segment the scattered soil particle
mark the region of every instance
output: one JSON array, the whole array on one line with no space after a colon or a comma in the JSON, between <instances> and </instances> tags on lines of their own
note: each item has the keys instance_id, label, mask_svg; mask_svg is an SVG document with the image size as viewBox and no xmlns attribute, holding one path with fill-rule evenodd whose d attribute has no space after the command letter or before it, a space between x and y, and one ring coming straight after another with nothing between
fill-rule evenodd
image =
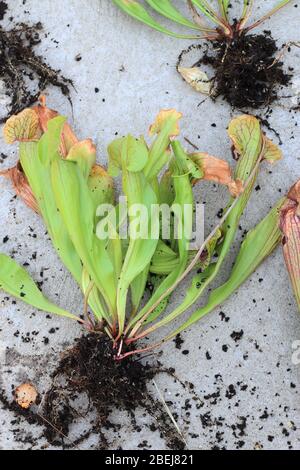
<instances>
[{"instance_id":1,"label":"scattered soil particle","mask_svg":"<svg viewBox=\"0 0 300 470\"><path fill-rule=\"evenodd\" d=\"M5 154L1 152L0 155L0 163L3 163L4 161L7 157L7 155L5 155Z\"/></svg>"},{"instance_id":2,"label":"scattered soil particle","mask_svg":"<svg viewBox=\"0 0 300 470\"><path fill-rule=\"evenodd\" d=\"M242 416L238 418L240 422L236 423L236 427L239 432L238 433L239 436L245 436L245 432L247 425L247 417Z\"/></svg>"},{"instance_id":3,"label":"scattered soil particle","mask_svg":"<svg viewBox=\"0 0 300 470\"><path fill-rule=\"evenodd\" d=\"M19 23L9 30L6 30L0 25L0 78L4 83L6 95L11 99L8 108L7 116L1 116L0 123L5 121L8 117L19 112L23 109L30 106L37 101L42 91L50 85L58 87L65 96L67 96L70 102L70 88L73 84L72 81L62 76L59 70L55 70L48 65L41 56L37 55L34 50L35 46L41 43L41 35L43 28L41 23L30 25L23 23ZM37 86L32 87L31 82L37 82Z\"/></svg>"},{"instance_id":4,"label":"scattered soil particle","mask_svg":"<svg viewBox=\"0 0 300 470\"><path fill-rule=\"evenodd\" d=\"M263 413L259 418L262 420L267 419L269 416L269 414L266 408Z\"/></svg>"},{"instance_id":5,"label":"scattered soil particle","mask_svg":"<svg viewBox=\"0 0 300 470\"><path fill-rule=\"evenodd\" d=\"M236 342L240 341L244 334L244 331L242 330L240 331L233 331L231 335L230 335L232 339Z\"/></svg>"},{"instance_id":6,"label":"scattered soil particle","mask_svg":"<svg viewBox=\"0 0 300 470\"><path fill-rule=\"evenodd\" d=\"M225 393L226 398L231 399L236 395L236 391L234 385L232 384L231 383L226 391L226 395Z\"/></svg>"},{"instance_id":7,"label":"scattered soil particle","mask_svg":"<svg viewBox=\"0 0 300 470\"><path fill-rule=\"evenodd\" d=\"M236 34L233 39L223 39L210 42L207 44L207 48L200 59L193 66L201 67L206 66L212 67L215 73L212 82L212 93L211 97L215 99L220 96L235 108L241 109L248 107L255 109L268 106L278 99L278 88L289 84L291 76L283 70L283 63L277 59L275 55L278 50L276 42L272 37L270 31L265 31L263 34L241 35ZM185 55L197 48L197 45L192 45L180 54L178 61L178 67L180 66Z\"/></svg>"},{"instance_id":8,"label":"scattered soil particle","mask_svg":"<svg viewBox=\"0 0 300 470\"><path fill-rule=\"evenodd\" d=\"M224 209L222 208L218 211L217 216L220 220L223 216L224 214Z\"/></svg>"},{"instance_id":9,"label":"scattered soil particle","mask_svg":"<svg viewBox=\"0 0 300 470\"><path fill-rule=\"evenodd\" d=\"M209 352L207 350L205 354L206 355L206 359L209 360L213 359L212 358Z\"/></svg>"},{"instance_id":10,"label":"scattered soil particle","mask_svg":"<svg viewBox=\"0 0 300 470\"><path fill-rule=\"evenodd\" d=\"M204 399L210 401L210 406L215 405L217 404L218 400L220 397L220 389L218 388L219 389L215 392L210 394L204 395Z\"/></svg>"},{"instance_id":11,"label":"scattered soil particle","mask_svg":"<svg viewBox=\"0 0 300 470\"><path fill-rule=\"evenodd\" d=\"M181 350L182 344L184 344L184 340L182 338L180 334L177 334L174 340L173 340L175 344L176 349Z\"/></svg>"},{"instance_id":12,"label":"scattered soil particle","mask_svg":"<svg viewBox=\"0 0 300 470\"><path fill-rule=\"evenodd\" d=\"M230 318L231 317L226 316L226 314L222 311L218 313L220 314L219 315L221 319L221 321L225 321L226 323L229 322Z\"/></svg>"}]
</instances>

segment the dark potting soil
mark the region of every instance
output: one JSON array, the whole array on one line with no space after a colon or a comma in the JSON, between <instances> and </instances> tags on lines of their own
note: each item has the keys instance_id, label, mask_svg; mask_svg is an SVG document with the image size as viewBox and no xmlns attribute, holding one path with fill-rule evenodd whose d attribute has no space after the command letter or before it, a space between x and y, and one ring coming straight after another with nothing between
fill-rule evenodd
<instances>
[{"instance_id":1,"label":"dark potting soil","mask_svg":"<svg viewBox=\"0 0 300 470\"><path fill-rule=\"evenodd\" d=\"M4 83L7 95L10 99L10 103L8 107L7 115L0 118L0 123L4 122L8 117L19 112L23 109L30 106L36 102L40 95L47 87L51 85L59 88L63 94L71 101L70 96L70 88L73 84L72 81L61 75L60 71L52 68L47 64L41 56L37 55L34 49L37 45L41 43L41 36L43 29L42 24L38 23L31 25L20 23L15 26L11 29L7 30L0 26L0 78ZM33 92L30 82L37 82Z\"/></svg>"},{"instance_id":2,"label":"dark potting soil","mask_svg":"<svg viewBox=\"0 0 300 470\"><path fill-rule=\"evenodd\" d=\"M0 393L0 401L5 409L9 409L16 415L25 418L29 424L38 424L44 427L44 436L50 444L66 448L74 448L94 434L99 436L98 449L107 449L110 445L104 433L105 429L110 429L117 433L122 425L110 422L109 415L115 409L128 411L134 431L141 431L135 417L135 409L142 408L149 415L155 419L155 423L148 426L151 432L158 430L170 449L179 450L184 448L184 444L160 401L155 399L148 391L147 384L157 374L166 373L174 378L174 371L162 368L160 364L153 366L141 363L138 357L131 356L121 361L115 361L111 343L104 337L94 333L82 337L76 341L75 346L65 352L52 376L52 385L44 397L38 414L31 410L23 410L14 402L9 402L4 393ZM70 437L71 424L75 424L81 414L77 400L82 394L88 397L89 409L84 411L85 416L89 411L96 412L96 419L90 429L72 441Z\"/></svg>"},{"instance_id":3,"label":"dark potting soil","mask_svg":"<svg viewBox=\"0 0 300 470\"><path fill-rule=\"evenodd\" d=\"M268 106L278 99L278 92L280 87L288 85L292 77L283 70L283 62L276 58L276 53L278 49L276 42L272 37L270 31L266 31L262 34L256 35L241 35L236 37L232 40L221 40L209 42L206 49L201 58L192 66L199 67L206 65L212 67L214 71L214 75L212 79L212 93L211 97L215 99L220 96L235 108L241 109L249 107L255 109ZM202 47L197 45L193 45L180 54L178 62L178 66L180 66L185 55L189 53L193 49Z\"/></svg>"}]
</instances>

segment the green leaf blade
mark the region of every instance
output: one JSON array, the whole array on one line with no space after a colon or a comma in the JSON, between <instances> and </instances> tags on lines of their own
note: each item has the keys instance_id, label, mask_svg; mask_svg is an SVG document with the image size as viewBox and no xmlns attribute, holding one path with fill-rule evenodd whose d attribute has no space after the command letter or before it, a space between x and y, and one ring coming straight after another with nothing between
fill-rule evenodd
<instances>
[{"instance_id":1,"label":"green leaf blade","mask_svg":"<svg viewBox=\"0 0 300 470\"><path fill-rule=\"evenodd\" d=\"M52 313L69 318L73 320L79 320L78 317L57 306L44 297L44 296L35 283L24 268L19 265L12 259L8 256L4 254L0 254L0 289L2 289L9 294L22 301L40 310Z\"/></svg>"},{"instance_id":2,"label":"green leaf blade","mask_svg":"<svg viewBox=\"0 0 300 470\"><path fill-rule=\"evenodd\" d=\"M156 11L167 18L177 23L190 28L195 29L199 29L197 25L186 18L173 6L170 0L146 0L149 5Z\"/></svg>"},{"instance_id":3,"label":"green leaf blade","mask_svg":"<svg viewBox=\"0 0 300 470\"><path fill-rule=\"evenodd\" d=\"M53 162L51 166L52 186L54 192L56 203L75 249L92 279L103 296L112 314L115 310L116 295L115 288L115 283L112 263L105 248L105 242L98 239L95 234L95 210L93 201L90 194L87 182L80 170L75 163L64 160L58 160Z\"/></svg>"},{"instance_id":4,"label":"green leaf blade","mask_svg":"<svg viewBox=\"0 0 300 470\"><path fill-rule=\"evenodd\" d=\"M239 288L245 281L257 268L275 249L279 244L281 239L281 235L279 227L279 215L280 211L285 199L281 199L266 217L253 229L248 233L242 245L229 278L226 283L216 289L211 293L207 304L203 307L195 311L185 323L173 333L166 338L169 339L185 329L202 318L223 302Z\"/></svg>"},{"instance_id":5,"label":"green leaf blade","mask_svg":"<svg viewBox=\"0 0 300 470\"><path fill-rule=\"evenodd\" d=\"M142 22L147 25L156 30L167 35L178 38L187 39L195 39L199 37L195 35L184 35L175 33L165 28L152 18L141 4L134 0L113 0L116 5L126 13L135 19Z\"/></svg>"}]
</instances>

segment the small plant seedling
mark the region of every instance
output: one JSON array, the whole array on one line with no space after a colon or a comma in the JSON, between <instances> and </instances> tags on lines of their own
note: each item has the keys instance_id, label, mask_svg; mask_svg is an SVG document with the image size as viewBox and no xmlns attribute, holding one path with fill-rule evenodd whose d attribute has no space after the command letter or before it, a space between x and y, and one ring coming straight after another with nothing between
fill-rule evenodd
<instances>
[{"instance_id":1,"label":"small plant seedling","mask_svg":"<svg viewBox=\"0 0 300 470\"><path fill-rule=\"evenodd\" d=\"M191 20L176 8L171 0L146 0L146 4L157 13L176 24L189 29L194 33L180 34L165 27L152 17L139 0L113 0L118 7L134 18L161 32L177 38L187 38L207 41L207 46L203 56L190 67L182 67L182 61L184 56L194 50L202 47L199 43L192 45L181 53L178 60L177 69L183 78L194 88L200 92L215 98L221 96L233 106L240 109L246 107L257 108L269 105L278 98L278 86L288 84L291 76L284 72L281 61L274 56L277 50L276 42L268 31L257 35L250 33L274 14L292 1L286 0L275 3L274 7L261 18L249 25L249 21L255 4L254 0L247 0L241 1L241 14L238 19L230 20L231 3L226 0L215 2L204 0L189 0L185 2L191 14ZM213 68L215 74L210 80L205 71L199 67L208 66Z\"/></svg>"}]
</instances>

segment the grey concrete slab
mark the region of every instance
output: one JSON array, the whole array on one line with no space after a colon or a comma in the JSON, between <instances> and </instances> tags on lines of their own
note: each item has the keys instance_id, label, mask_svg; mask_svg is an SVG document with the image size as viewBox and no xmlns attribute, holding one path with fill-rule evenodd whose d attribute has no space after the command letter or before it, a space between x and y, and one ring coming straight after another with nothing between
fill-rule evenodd
<instances>
[{"instance_id":1,"label":"grey concrete slab","mask_svg":"<svg viewBox=\"0 0 300 470\"><path fill-rule=\"evenodd\" d=\"M161 360L165 366L175 366L179 379L193 382L202 402L199 410L194 403L191 410L182 409L188 396L177 383L163 377L156 379L167 400L173 401L173 411L178 413L179 425L185 434L189 449L210 449L216 446L232 449L300 449L299 384L299 366L292 343L300 340L300 320L284 266L281 251L277 250L230 300L183 335L184 343L181 350L176 349L173 342L164 346ZM9 11L3 23L8 26L10 15L17 21L43 21L47 34L38 50L55 67L74 80L76 91L72 93L74 109L73 124L80 137L91 137L97 142L99 162L106 162L106 147L116 134L131 132L137 135L145 133L160 108L174 107L183 113L182 136L188 137L204 150L231 161L230 145L226 133L226 127L230 119L237 114L226 103L207 100L200 106L201 97L181 81L174 68L179 51L192 42L172 39L142 26L119 12L109 0L26 0L9 1ZM25 380L31 380L42 393L49 383L49 376L60 354L80 333L80 328L66 320L45 315L0 293L0 329L1 385L10 397L13 387ZM43 288L48 297L79 313L82 307L80 292L59 261L45 233L43 223L15 197L9 182L0 179L0 242L8 235L8 242L1 245L1 252L14 253L20 263L30 261L29 272L39 281L44 269ZM259 177L260 191L255 192L242 220L243 230L253 226L288 189L300 174L299 114L289 112L290 99L286 98L276 105L270 118L270 124L279 131L283 141L284 160L271 170L265 164ZM163 449L165 445L157 433L150 433L144 422L149 419L140 414L141 434L131 430L129 416L117 413L112 418L123 422L119 439L114 437L112 448L136 449L140 442L147 440L149 448ZM23 441L27 434L39 437L42 430L23 421L15 425L11 412L0 410L0 446L4 449L21 449L30 447ZM300 3L295 2L271 19L265 28L271 28L279 44L299 40ZM226 192L219 188L209 197L206 184L199 190L199 199L206 201L206 231L215 224L217 211L222 207ZM285 56L286 64L295 67L294 85L281 93L287 95L299 93L300 67L300 49L293 49ZM57 90L48 89L48 105L70 116L70 106ZM1 168L11 165L17 159L16 148L6 147L1 136L0 151L8 155ZM269 1L257 2L256 16L275 2ZM185 292L186 283L175 293L173 305L180 301ZM34 449L42 448L47 442L42 438L35 441ZM96 440L93 436L79 448L91 447ZM241 340L233 341L232 332L242 332ZM74 58L79 54L83 57L79 63ZM225 280L228 269L224 268L222 276ZM239 246L237 242L233 248L233 255ZM230 256L227 268L233 263ZM191 415L187 424L187 411ZM80 430L88 424L82 422Z\"/></svg>"}]
</instances>

